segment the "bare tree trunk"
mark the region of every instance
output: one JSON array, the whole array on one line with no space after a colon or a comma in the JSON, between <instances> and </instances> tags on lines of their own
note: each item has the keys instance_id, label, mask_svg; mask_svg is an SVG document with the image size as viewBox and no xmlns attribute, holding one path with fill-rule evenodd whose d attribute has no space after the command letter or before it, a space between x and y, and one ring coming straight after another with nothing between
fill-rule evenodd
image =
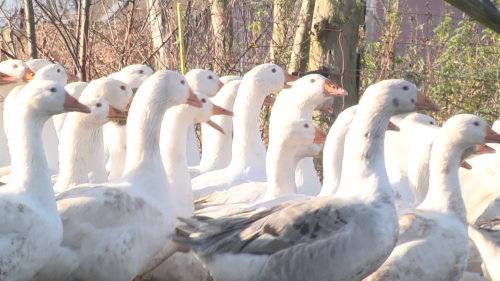
<instances>
[{"instance_id":1,"label":"bare tree trunk","mask_svg":"<svg viewBox=\"0 0 500 281\"><path fill-rule=\"evenodd\" d=\"M293 43L291 57L289 65L288 70L291 73L302 71L306 68L308 54L309 48L309 43L306 39L306 34L308 34L310 30L311 22L315 0L302 0L298 21L297 29L296 29Z\"/></svg>"},{"instance_id":2,"label":"bare tree trunk","mask_svg":"<svg viewBox=\"0 0 500 281\"><path fill-rule=\"evenodd\" d=\"M353 0L338 1L334 0L316 0L311 31L312 31L308 66L309 70L316 70L324 67L328 69L332 78L343 85L349 94L345 99L345 106L354 105L358 100L358 59L357 48L359 37L359 29L363 22L365 1ZM338 101L335 105L339 105Z\"/></svg>"},{"instance_id":3,"label":"bare tree trunk","mask_svg":"<svg viewBox=\"0 0 500 281\"><path fill-rule=\"evenodd\" d=\"M32 0L24 0L25 13L26 25L26 29L28 40L28 44L30 51L30 57L33 58L37 58L38 56L37 46L36 39L36 33L35 26L34 13L33 4Z\"/></svg>"},{"instance_id":4,"label":"bare tree trunk","mask_svg":"<svg viewBox=\"0 0 500 281\"><path fill-rule=\"evenodd\" d=\"M155 54L153 63L156 69L157 70L165 68L167 64L167 52L166 47L164 42L164 38L166 33L166 17L163 9L167 4L167 0L148 0L147 5L149 13L148 16L149 27L151 35L153 51Z\"/></svg>"},{"instance_id":5,"label":"bare tree trunk","mask_svg":"<svg viewBox=\"0 0 500 281\"><path fill-rule=\"evenodd\" d=\"M79 17L80 17L80 24L81 22L78 39L79 37L78 61L79 61L78 76L81 81L87 81L88 77L87 68L87 52L89 31L90 19L90 14L91 0L82 0L81 5Z\"/></svg>"},{"instance_id":6,"label":"bare tree trunk","mask_svg":"<svg viewBox=\"0 0 500 281\"><path fill-rule=\"evenodd\" d=\"M286 53L287 49L286 42L287 26L289 26L289 18L293 12L293 8L295 0L274 0L273 13L273 26L272 39L270 49L270 55L271 61L277 64L282 65L287 63Z\"/></svg>"},{"instance_id":7,"label":"bare tree trunk","mask_svg":"<svg viewBox=\"0 0 500 281\"><path fill-rule=\"evenodd\" d=\"M214 49L214 62L213 67L215 72L219 74L227 73L233 70L229 68L233 65L234 56L233 58L232 39L233 41L232 17L231 10L229 6L228 0L213 0L211 4L211 18L214 35L215 44Z\"/></svg>"}]
</instances>

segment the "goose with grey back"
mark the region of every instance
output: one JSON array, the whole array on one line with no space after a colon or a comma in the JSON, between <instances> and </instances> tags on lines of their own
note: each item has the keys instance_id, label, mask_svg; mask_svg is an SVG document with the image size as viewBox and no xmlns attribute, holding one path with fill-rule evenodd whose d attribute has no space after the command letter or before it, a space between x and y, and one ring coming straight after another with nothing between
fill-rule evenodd
<instances>
[{"instance_id":1,"label":"goose with grey back","mask_svg":"<svg viewBox=\"0 0 500 281\"><path fill-rule=\"evenodd\" d=\"M216 280L350 280L361 280L379 267L390 254L396 243L398 224L393 195L383 164L383 138L391 115L413 111L422 105L426 106L429 102L424 96L417 96L416 86L406 80L384 80L368 87L361 99L346 141L354 145L346 149L344 159L349 158L352 169L349 174L351 178L342 182L339 191L343 188L349 189L340 196L321 197L284 204L267 210L245 212L217 219L208 219L204 217L183 218L173 239L189 247L205 261Z\"/></svg>"},{"instance_id":2,"label":"goose with grey back","mask_svg":"<svg viewBox=\"0 0 500 281\"><path fill-rule=\"evenodd\" d=\"M243 76L234 104L233 110L236 114L233 118L233 130L232 153L231 161L227 167L200 175L192 179L192 185L196 199L217 191L225 190L235 185L250 181L264 181L266 177L265 170L265 147L260 136L258 122L260 111L266 97L273 92L278 92L283 88L286 82L295 79L287 74L278 66L274 64L263 64L253 68Z\"/></svg>"},{"instance_id":3,"label":"goose with grey back","mask_svg":"<svg viewBox=\"0 0 500 281\"><path fill-rule=\"evenodd\" d=\"M22 89L16 103L16 119L10 119L11 125L17 127L10 131L12 165L12 180L0 189L0 208L2 212L0 219L1 228L0 235L0 279L5 281L18 280L32 280L35 276L55 254L56 249L62 240L62 223L57 211L54 195L51 185L46 158L42 144L42 132L43 124L53 115L69 111L89 112L89 109L70 96L66 94L62 85L51 81L35 81Z\"/></svg>"},{"instance_id":4,"label":"goose with grey back","mask_svg":"<svg viewBox=\"0 0 500 281\"><path fill-rule=\"evenodd\" d=\"M468 248L467 228L465 207L460 190L458 171L465 153L477 145L487 142L500 142L500 136L490 129L485 121L480 117L469 114L460 114L452 117L444 123L433 143L430 162L430 179L429 190L423 202L415 209L408 209L401 213L399 220L400 227L397 245L389 257L379 269L366 280L398 280L402 278L406 280L433 281L445 281L460 280L465 270L467 262Z\"/></svg>"},{"instance_id":5,"label":"goose with grey back","mask_svg":"<svg viewBox=\"0 0 500 281\"><path fill-rule=\"evenodd\" d=\"M148 78L138 89L130 107L127 125L127 151L125 167L121 182L117 183L91 184L80 185L57 196L57 206L63 223L64 231L62 247L71 250L78 258L78 267L69 274L69 279L92 280L131 280L151 264L155 256L169 243L170 235L174 229L174 214L171 207L172 196L161 160L159 144L160 125L164 114L169 107L183 103L200 104L199 100L192 93L184 77L175 71L159 71ZM54 268L58 264L52 264Z\"/></svg>"},{"instance_id":6,"label":"goose with grey back","mask_svg":"<svg viewBox=\"0 0 500 281\"><path fill-rule=\"evenodd\" d=\"M108 180L113 181L120 178L124 168L126 151L126 131L125 127L126 123L126 119L124 120L114 120L105 124L103 127L103 138L105 151L109 157L106 164L106 169L109 173ZM131 87L133 94L146 79L154 73L150 66L139 64L134 64L125 67L119 71L111 74L107 77L126 83L130 89Z\"/></svg>"}]
</instances>

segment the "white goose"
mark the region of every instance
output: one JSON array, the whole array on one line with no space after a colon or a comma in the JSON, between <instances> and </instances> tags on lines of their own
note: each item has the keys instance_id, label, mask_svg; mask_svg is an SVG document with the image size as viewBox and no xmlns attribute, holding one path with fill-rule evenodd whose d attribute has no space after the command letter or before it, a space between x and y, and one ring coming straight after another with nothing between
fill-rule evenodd
<instances>
[{"instance_id":1,"label":"white goose","mask_svg":"<svg viewBox=\"0 0 500 281\"><path fill-rule=\"evenodd\" d=\"M0 189L0 207L2 211L0 218L1 229L0 234L0 279L5 281L14 280L32 280L34 276L53 256L57 247L62 242L62 224L58 214L49 176L47 164L42 145L42 126L53 115L68 111L88 112L88 108L82 105L75 99L66 94L62 85L48 81L36 81L23 88L17 100L16 120L9 120L16 124L16 129L11 131L12 147L12 180Z\"/></svg>"},{"instance_id":2,"label":"white goose","mask_svg":"<svg viewBox=\"0 0 500 281\"><path fill-rule=\"evenodd\" d=\"M60 154L60 168L56 183L53 188L56 193L60 193L70 189L79 184L88 183L89 179L88 175L92 165L99 165L103 168L104 163L91 163L89 160L91 154L95 153L94 148L91 144L94 132L105 123L112 120L120 121L127 118L126 114L112 107L106 99L98 99L84 102L91 110L90 114L73 113L69 113L61 132L61 138L59 146Z\"/></svg>"},{"instance_id":3,"label":"white goose","mask_svg":"<svg viewBox=\"0 0 500 281\"><path fill-rule=\"evenodd\" d=\"M208 122L211 116L220 114L229 115L233 113L211 103L207 96L201 93L194 93L201 102L202 107L199 108L187 105L179 105L168 109L163 118L160 136L160 150L169 186L175 197L172 203L172 209L176 216L192 216L194 211L193 202L193 198L187 161L186 147L188 130L194 123L201 122ZM198 259L194 258L190 253L177 253L161 264L152 272L152 276L159 280L206 280L208 276L208 272ZM223 130L215 124L215 130Z\"/></svg>"},{"instance_id":4,"label":"white goose","mask_svg":"<svg viewBox=\"0 0 500 281\"><path fill-rule=\"evenodd\" d=\"M415 110L415 103L420 104L417 100L417 88L412 84L403 80L386 80L368 87L361 99L346 141L353 145L346 149L344 159L348 158L352 166L351 179L342 181L340 192L344 188L350 188L345 197L322 197L287 204L261 212L235 215L227 218L215 219L197 218L185 219L187 226L180 225L173 239L190 247L203 258L216 280L330 280L361 280L379 267L389 255L396 242L398 225L393 196L383 164L383 138L390 116L399 113Z\"/></svg>"},{"instance_id":5,"label":"white goose","mask_svg":"<svg viewBox=\"0 0 500 281\"><path fill-rule=\"evenodd\" d=\"M80 96L84 89L88 84L87 82L83 82L80 81L76 82L68 83L65 87L66 93L67 93L77 99L79 99ZM54 125L58 138L60 138L60 134L63 127L64 121L66 117L66 113L56 115L52 117L52 118Z\"/></svg>"},{"instance_id":6,"label":"white goose","mask_svg":"<svg viewBox=\"0 0 500 281\"><path fill-rule=\"evenodd\" d=\"M97 100L107 100L111 106L121 111L126 111L131 102L132 94L131 88L123 82L112 78L104 77L90 82L83 91L79 99L83 103L93 104ZM90 183L100 183L108 181L108 175L105 166L105 156L103 138L103 129L101 125L96 127L91 127L92 130L90 142L86 144L92 152L91 154L81 154L89 157L82 163L78 163L78 165L86 165L86 169L88 169ZM73 122L69 122L70 114L68 114L68 123L75 123Z\"/></svg>"},{"instance_id":7,"label":"white goose","mask_svg":"<svg viewBox=\"0 0 500 281\"><path fill-rule=\"evenodd\" d=\"M491 281L500 280L500 269L498 266L500 263L500 247L497 242L499 235L497 229L496 232L486 229L478 228L469 225L468 229L468 233L469 237L474 243L480 254L485 267L484 271Z\"/></svg>"},{"instance_id":8,"label":"white goose","mask_svg":"<svg viewBox=\"0 0 500 281\"><path fill-rule=\"evenodd\" d=\"M224 84L220 80L218 75L213 72L209 70L201 69L192 69L185 74L186 79L194 92L199 92L208 96L209 97L214 97ZM187 150L187 157L189 166L200 165L200 154L198 148L198 143L194 127L191 127L188 133ZM208 129L208 130L212 129L204 127L202 123L201 130L201 134Z\"/></svg>"},{"instance_id":9,"label":"white goose","mask_svg":"<svg viewBox=\"0 0 500 281\"><path fill-rule=\"evenodd\" d=\"M219 125L224 130L225 134L222 134L216 130L206 128L205 124L201 125L202 131L201 140L203 149L201 158L200 165L189 167L190 173L192 178L204 173L226 167L231 162L231 147L233 131L233 122L232 117L221 115L212 117L212 122ZM215 97L211 98L212 102L219 105L223 108L230 110L232 110L236 96L241 80L232 80L225 83L224 85Z\"/></svg>"},{"instance_id":10,"label":"white goose","mask_svg":"<svg viewBox=\"0 0 500 281\"><path fill-rule=\"evenodd\" d=\"M126 120L115 120L104 125L103 130L103 135L105 150L105 152L109 154L109 158L107 162L106 167L109 172L108 179L111 181L118 180L121 176L124 168L126 151L126 128L125 130ZM148 65L134 64L123 68L123 69L108 76L109 77L120 81L128 85L134 93L144 81L146 79L153 74L153 70Z\"/></svg>"},{"instance_id":11,"label":"white goose","mask_svg":"<svg viewBox=\"0 0 500 281\"><path fill-rule=\"evenodd\" d=\"M348 95L346 91L323 76L318 74L310 74L302 77L294 82L291 88L281 91L274 102L270 117L269 130L271 131L274 126L280 126L280 123L288 119L291 120L303 119L312 120L314 109L334 97L340 97ZM316 196L320 192L321 185L315 169L312 157L307 157L299 162L295 176L298 188L298 193L312 196Z\"/></svg>"},{"instance_id":12,"label":"white goose","mask_svg":"<svg viewBox=\"0 0 500 281\"><path fill-rule=\"evenodd\" d=\"M71 278L86 280L131 280L154 262L154 257L168 242L174 227L174 215L170 203L173 198L167 182L162 164L159 148L159 137L162 118L168 107L187 102L200 106L198 99L192 94L186 81L179 73L171 71L159 71L147 79L138 89L130 107L127 125L127 151L125 168L121 183L94 185L81 185L57 196L57 206L63 222L64 232L63 246L73 251L78 256L78 268L71 273Z\"/></svg>"},{"instance_id":13,"label":"white goose","mask_svg":"<svg viewBox=\"0 0 500 281\"><path fill-rule=\"evenodd\" d=\"M407 280L431 281L446 280L460 280L467 263L468 244L465 208L460 190L458 171L465 153L470 148L487 141L500 142L500 135L493 132L482 118L469 114L462 114L451 117L443 126L436 137L432 149L430 163L430 185L426 198L415 210L406 210L400 217L400 227L398 243L391 255L377 271L365 280L392 280L400 278Z\"/></svg>"},{"instance_id":14,"label":"white goose","mask_svg":"<svg viewBox=\"0 0 500 281\"><path fill-rule=\"evenodd\" d=\"M5 101L6 98L11 90L15 87L22 84L26 83L32 79L34 74L21 60L8 60L0 62L0 100ZM0 102L0 167L2 167L10 164L10 157L8 149L8 144L6 136L4 129L4 122L3 118L4 114L4 102Z\"/></svg>"},{"instance_id":15,"label":"white goose","mask_svg":"<svg viewBox=\"0 0 500 281\"><path fill-rule=\"evenodd\" d=\"M209 172L201 175L191 180L196 199L207 195L213 192L223 190L235 185L250 181L264 181L266 177L265 174L265 148L260 136L258 121L260 110L266 96L273 92L277 92L283 88L284 84L293 78L287 74L278 66L274 64L263 64L255 67L244 75L238 90L233 110L236 114L233 119L233 127L232 158L230 163L226 168Z\"/></svg>"},{"instance_id":16,"label":"white goose","mask_svg":"<svg viewBox=\"0 0 500 281\"><path fill-rule=\"evenodd\" d=\"M36 73L38 70L46 66L47 65L53 64L52 62L46 59L31 59L25 62L25 63L32 71Z\"/></svg>"}]
</instances>

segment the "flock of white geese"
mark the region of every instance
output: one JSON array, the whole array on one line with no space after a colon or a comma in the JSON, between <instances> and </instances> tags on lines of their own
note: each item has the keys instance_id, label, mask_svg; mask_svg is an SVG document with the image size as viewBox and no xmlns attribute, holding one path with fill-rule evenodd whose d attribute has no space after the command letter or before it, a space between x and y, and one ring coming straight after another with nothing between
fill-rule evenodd
<instances>
[{"instance_id":1,"label":"flock of white geese","mask_svg":"<svg viewBox=\"0 0 500 281\"><path fill-rule=\"evenodd\" d=\"M439 110L413 83L402 79L384 80L368 86L357 105L343 110L326 135L313 124L314 111L333 99L347 95L345 90L319 74L308 74L299 78L289 75L278 65L267 63L255 67L242 76L219 76L210 70L194 69L184 75L168 70L154 71L146 65L130 65L108 76L87 82L69 82L65 67L42 59L28 61L7 60L0 63L0 280L111 280L124 281L148 279L167 280L351 281L356 280L500 280L500 181L499 166L500 121L491 128L481 117L470 114L456 114L439 127L434 118L414 111ZM272 105L267 150L261 138L259 118L263 104ZM323 180L321 185L312 160L323 150ZM201 140L196 138L194 123L201 123Z\"/></svg>"}]
</instances>

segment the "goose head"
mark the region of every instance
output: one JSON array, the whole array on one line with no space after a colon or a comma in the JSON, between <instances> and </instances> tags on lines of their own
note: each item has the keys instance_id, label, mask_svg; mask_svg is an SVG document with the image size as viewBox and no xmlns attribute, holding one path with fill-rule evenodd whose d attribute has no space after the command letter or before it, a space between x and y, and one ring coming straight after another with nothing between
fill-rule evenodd
<instances>
[{"instance_id":1,"label":"goose head","mask_svg":"<svg viewBox=\"0 0 500 281\"><path fill-rule=\"evenodd\" d=\"M281 67L275 64L271 63L265 63L267 64L262 64L255 67L245 74L243 79L249 76L252 76L255 84L261 89L267 89L261 93L267 95L269 92L273 93L277 93L286 86L290 83L296 80L296 77L292 76L284 71Z\"/></svg>"},{"instance_id":2,"label":"goose head","mask_svg":"<svg viewBox=\"0 0 500 281\"><path fill-rule=\"evenodd\" d=\"M86 106L82 104L76 99L65 92L64 87L59 83L52 81L45 80L41 81L35 81L29 84L21 90L26 94L20 96L21 101L26 104L26 108L48 118L53 115L74 111L75 112L89 113L90 109Z\"/></svg>"},{"instance_id":3,"label":"goose head","mask_svg":"<svg viewBox=\"0 0 500 281\"><path fill-rule=\"evenodd\" d=\"M109 121L121 121L126 120L127 116L126 113L115 108L106 100L102 99L103 100L95 100L84 104L89 107L90 113L85 115L85 122L94 126L97 127L102 125Z\"/></svg>"},{"instance_id":4,"label":"goose head","mask_svg":"<svg viewBox=\"0 0 500 281\"><path fill-rule=\"evenodd\" d=\"M125 83L135 92L144 81L150 76L154 73L153 69L146 65L138 64L134 64L125 67L119 71L111 74L107 77L119 80Z\"/></svg>"},{"instance_id":5,"label":"goose head","mask_svg":"<svg viewBox=\"0 0 500 281\"><path fill-rule=\"evenodd\" d=\"M202 69L194 69L189 71L184 75L191 88L194 92L200 92L208 96L208 97L212 97L216 95L216 94L224 84L220 79L219 76L210 70Z\"/></svg>"},{"instance_id":6,"label":"goose head","mask_svg":"<svg viewBox=\"0 0 500 281\"><path fill-rule=\"evenodd\" d=\"M442 127L442 132L447 135L447 140L452 142L460 147L464 150L474 146L486 143L500 143L500 135L491 128L488 125L485 120L478 116L471 114L460 114L452 117L445 122Z\"/></svg>"},{"instance_id":7,"label":"goose head","mask_svg":"<svg viewBox=\"0 0 500 281\"><path fill-rule=\"evenodd\" d=\"M39 68L34 75L34 80L48 80L55 81L63 85L67 85L68 76L66 71L64 67L59 64L49 64Z\"/></svg>"},{"instance_id":8,"label":"goose head","mask_svg":"<svg viewBox=\"0 0 500 281\"><path fill-rule=\"evenodd\" d=\"M85 88L88 84L87 82L77 81L79 82L73 82L66 85L65 84L65 89L67 93L74 97L78 99Z\"/></svg>"},{"instance_id":9,"label":"goose head","mask_svg":"<svg viewBox=\"0 0 500 281\"><path fill-rule=\"evenodd\" d=\"M403 79L391 79L387 80L384 80L371 85L367 88L360 101L360 104L366 104L368 103L372 105L371 107L384 112L388 116L393 116L397 114L408 113L417 110L437 110L437 106L430 101L425 95L419 92L415 84L412 83Z\"/></svg>"},{"instance_id":10,"label":"goose head","mask_svg":"<svg viewBox=\"0 0 500 281\"><path fill-rule=\"evenodd\" d=\"M324 132L315 126L311 120L304 119L291 122L282 126L277 133L281 136L278 138L282 141L275 144L289 151L296 151L298 160L305 157L313 157L318 155L326 139L326 136Z\"/></svg>"},{"instance_id":11,"label":"goose head","mask_svg":"<svg viewBox=\"0 0 500 281\"><path fill-rule=\"evenodd\" d=\"M34 74L32 70L21 60L8 60L0 62L0 85L2 85L23 82L27 82L33 79Z\"/></svg>"},{"instance_id":12,"label":"goose head","mask_svg":"<svg viewBox=\"0 0 500 281\"><path fill-rule=\"evenodd\" d=\"M346 96L347 92L342 88L323 76L318 74L310 74L300 78L294 82L292 86L288 91L293 91L293 95L289 97L299 99L306 100L314 104L318 105L334 97L339 97Z\"/></svg>"},{"instance_id":13,"label":"goose head","mask_svg":"<svg viewBox=\"0 0 500 281\"><path fill-rule=\"evenodd\" d=\"M437 121L432 117L428 115L417 112L415 112L408 114L401 122L401 127L402 127L417 123L418 124L424 125L437 126Z\"/></svg>"},{"instance_id":14,"label":"goose head","mask_svg":"<svg viewBox=\"0 0 500 281\"><path fill-rule=\"evenodd\" d=\"M130 87L125 83L121 81L110 78L105 77L103 78L97 79L90 82L85 88L81 95L80 100L84 103L91 102L96 99L100 100L104 99L108 101L111 105L119 110L123 111L127 110L130 104L132 96L132 91Z\"/></svg>"},{"instance_id":15,"label":"goose head","mask_svg":"<svg viewBox=\"0 0 500 281\"><path fill-rule=\"evenodd\" d=\"M197 97L201 104L201 108L190 107L193 114L193 118L195 123L206 123L210 126L225 135L224 129L210 119L210 117L214 115L222 115L233 116L232 112L212 103L208 96L204 94L199 92L195 92L196 97Z\"/></svg>"}]
</instances>

